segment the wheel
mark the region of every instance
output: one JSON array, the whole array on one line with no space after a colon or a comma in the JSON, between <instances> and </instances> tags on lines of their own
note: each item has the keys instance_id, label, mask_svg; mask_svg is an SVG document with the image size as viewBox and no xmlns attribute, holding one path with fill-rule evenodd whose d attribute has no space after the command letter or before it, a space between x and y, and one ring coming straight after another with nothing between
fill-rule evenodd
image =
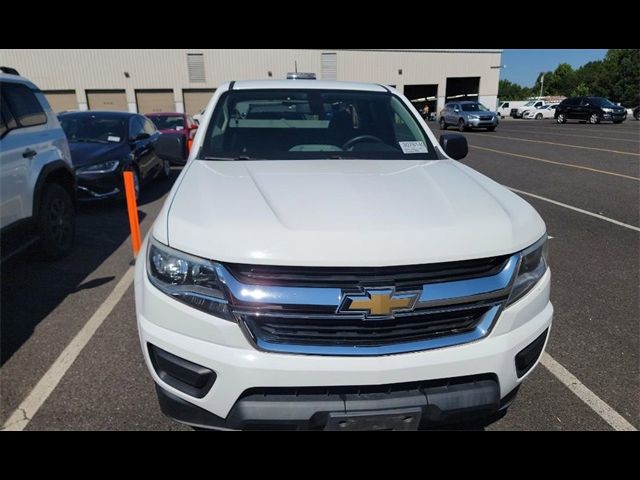
<instances>
[{"instance_id":1,"label":"wheel","mask_svg":"<svg viewBox=\"0 0 640 480\"><path fill-rule=\"evenodd\" d=\"M162 169L160 174L160 178L164 180L168 180L171 176L171 164L169 160L163 160L162 163Z\"/></svg>"},{"instance_id":2,"label":"wheel","mask_svg":"<svg viewBox=\"0 0 640 480\"><path fill-rule=\"evenodd\" d=\"M600 119L598 114L597 113L593 113L589 118L589 123L592 124L596 124L600 122Z\"/></svg>"},{"instance_id":3,"label":"wheel","mask_svg":"<svg viewBox=\"0 0 640 480\"><path fill-rule=\"evenodd\" d=\"M460 132L463 132L467 130L467 128L463 119L460 119L458 123L458 128Z\"/></svg>"},{"instance_id":4,"label":"wheel","mask_svg":"<svg viewBox=\"0 0 640 480\"><path fill-rule=\"evenodd\" d=\"M494 126L489 126L491 127L487 127L487 131L492 132L494 131L496 127Z\"/></svg>"},{"instance_id":5,"label":"wheel","mask_svg":"<svg viewBox=\"0 0 640 480\"><path fill-rule=\"evenodd\" d=\"M556 118L556 120L558 124L562 124L566 123L567 120L565 114L561 113L559 113Z\"/></svg>"},{"instance_id":6,"label":"wheel","mask_svg":"<svg viewBox=\"0 0 640 480\"><path fill-rule=\"evenodd\" d=\"M633 115L636 120L640 120L640 111L636 111Z\"/></svg>"},{"instance_id":7,"label":"wheel","mask_svg":"<svg viewBox=\"0 0 640 480\"><path fill-rule=\"evenodd\" d=\"M445 130L447 129L447 125L443 117L441 117L439 122L440 128L441 130Z\"/></svg>"},{"instance_id":8,"label":"wheel","mask_svg":"<svg viewBox=\"0 0 640 480\"><path fill-rule=\"evenodd\" d=\"M535 119L537 120L541 120L543 119L543 115L540 113L536 115Z\"/></svg>"},{"instance_id":9,"label":"wheel","mask_svg":"<svg viewBox=\"0 0 640 480\"><path fill-rule=\"evenodd\" d=\"M75 234L75 208L70 196L66 190L60 185L55 183L47 186L42 196L42 202L40 206L37 227L40 238L41 247L47 257L54 259L60 258L68 254L71 250L73 245Z\"/></svg>"}]
</instances>

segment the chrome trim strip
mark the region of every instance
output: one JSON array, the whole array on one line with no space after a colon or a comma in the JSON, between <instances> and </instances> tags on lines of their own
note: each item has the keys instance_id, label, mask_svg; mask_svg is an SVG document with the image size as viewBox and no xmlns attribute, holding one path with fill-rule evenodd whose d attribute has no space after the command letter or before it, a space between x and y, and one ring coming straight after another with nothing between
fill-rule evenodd
<instances>
[{"instance_id":1,"label":"chrome trim strip","mask_svg":"<svg viewBox=\"0 0 640 480\"><path fill-rule=\"evenodd\" d=\"M510 257L505 266L498 274L492 276L463 280L430 284L424 285L422 293L415 306L416 309L443 304L464 303L499 296L508 296L510 287L518 266L520 255L516 254Z\"/></svg>"},{"instance_id":2,"label":"chrome trim strip","mask_svg":"<svg viewBox=\"0 0 640 480\"><path fill-rule=\"evenodd\" d=\"M474 330L460 334L446 335L426 340L378 346L345 346L305 345L285 343L278 343L266 341L259 338L255 339L256 346L261 350L279 353L314 355L337 356L373 356L388 355L421 351L447 347L472 342L485 337L490 330L501 308L499 304L489 310Z\"/></svg>"},{"instance_id":3,"label":"chrome trim strip","mask_svg":"<svg viewBox=\"0 0 640 480\"><path fill-rule=\"evenodd\" d=\"M120 191L117 187L113 190L109 192L105 193L98 193L91 190L83 186L78 185L76 189L81 190L91 195L92 197L97 198L104 198L113 196L119 193Z\"/></svg>"},{"instance_id":4,"label":"chrome trim strip","mask_svg":"<svg viewBox=\"0 0 640 480\"><path fill-rule=\"evenodd\" d=\"M289 306L293 305L329 307L336 309L341 305L343 292L342 288L296 287L256 285L243 284L239 281L221 264L216 264L216 271L221 282L227 286L229 293L232 298L231 304L271 308L275 306ZM513 254L502 269L497 275L466 280L424 284L415 308L419 309L443 305L449 305L507 296L518 265L520 254ZM398 294L404 293L400 290Z\"/></svg>"},{"instance_id":5,"label":"chrome trim strip","mask_svg":"<svg viewBox=\"0 0 640 480\"><path fill-rule=\"evenodd\" d=\"M239 282L224 266L217 264L216 269L219 278L228 288L233 299L232 303L237 303L265 305L265 304L286 305L323 306L337 308L341 301L342 293L341 288L320 288L250 285Z\"/></svg>"}]
</instances>

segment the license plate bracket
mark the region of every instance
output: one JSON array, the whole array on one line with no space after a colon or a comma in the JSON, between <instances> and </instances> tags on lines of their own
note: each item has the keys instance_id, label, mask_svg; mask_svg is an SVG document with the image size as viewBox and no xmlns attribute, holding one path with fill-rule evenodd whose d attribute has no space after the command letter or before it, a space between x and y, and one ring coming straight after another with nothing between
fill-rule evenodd
<instances>
[{"instance_id":1,"label":"license plate bracket","mask_svg":"<svg viewBox=\"0 0 640 480\"><path fill-rule=\"evenodd\" d=\"M421 420L422 412L422 408L406 408L404 409L398 409L382 411L333 412L330 412L324 430L343 431L382 430L417 430Z\"/></svg>"}]
</instances>

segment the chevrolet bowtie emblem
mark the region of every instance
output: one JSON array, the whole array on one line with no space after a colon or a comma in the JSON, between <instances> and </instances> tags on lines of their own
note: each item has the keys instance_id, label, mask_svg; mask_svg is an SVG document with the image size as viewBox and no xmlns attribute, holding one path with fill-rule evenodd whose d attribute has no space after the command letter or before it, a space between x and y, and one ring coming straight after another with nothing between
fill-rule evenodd
<instances>
[{"instance_id":1,"label":"chevrolet bowtie emblem","mask_svg":"<svg viewBox=\"0 0 640 480\"><path fill-rule=\"evenodd\" d=\"M379 288L377 289L365 289L364 294L346 294L338 310L339 313L364 313L365 318L380 317L393 317L394 313L402 311L412 311L421 292L406 292L396 293L393 288Z\"/></svg>"}]
</instances>

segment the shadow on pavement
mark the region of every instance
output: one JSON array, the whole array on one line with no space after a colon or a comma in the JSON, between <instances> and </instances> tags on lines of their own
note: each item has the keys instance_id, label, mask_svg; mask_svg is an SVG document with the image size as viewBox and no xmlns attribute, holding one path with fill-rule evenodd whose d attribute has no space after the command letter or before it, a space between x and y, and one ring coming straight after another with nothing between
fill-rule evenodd
<instances>
[{"instance_id":1,"label":"shadow on pavement","mask_svg":"<svg viewBox=\"0 0 640 480\"><path fill-rule=\"evenodd\" d=\"M103 202L81 203L78 209L75 244L71 255L56 261L49 261L34 247L22 252L0 266L0 366L4 364L29 338L40 322L71 294L100 286L115 279L111 275L82 282L118 249L130 234L127 212L124 202ZM153 181L143 186L140 201L141 206L159 199L169 191L178 175L180 170L173 170L171 179ZM138 214L141 222L147 215L140 210Z\"/></svg>"}]
</instances>

